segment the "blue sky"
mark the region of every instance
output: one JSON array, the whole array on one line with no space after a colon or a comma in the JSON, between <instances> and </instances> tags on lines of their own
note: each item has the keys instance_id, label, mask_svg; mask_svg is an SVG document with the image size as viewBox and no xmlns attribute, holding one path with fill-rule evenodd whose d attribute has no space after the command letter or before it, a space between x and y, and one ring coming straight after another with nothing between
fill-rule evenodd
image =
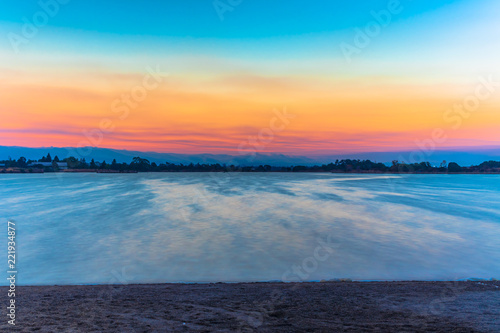
<instances>
[{"instance_id":1,"label":"blue sky","mask_svg":"<svg viewBox=\"0 0 500 333\"><path fill-rule=\"evenodd\" d=\"M462 117L460 113L444 116L445 111L474 92L480 78L500 77L500 3L496 0L400 0L344 1L275 1L253 0L217 0L232 7L221 20L212 0L132 1L111 2L70 0L33 36L23 35L25 20L32 22L43 11L38 1L0 2L0 91L3 133L0 127L0 143L7 145L78 145L84 131L89 131L104 117L109 116L111 103L143 78L148 67L160 68L171 75L141 105L133 115L118 124L116 132L107 135L101 146L170 152L235 152L248 136L255 135L268 123L273 109L285 107L295 111L299 118L268 147L267 151L292 153L411 150L417 140L427 140L435 128L450 128L450 120ZM481 111L463 120L460 130L447 130L448 140L441 146L500 145L498 136L500 96L497 92L481 103ZM349 59L342 51L342 44L354 45L360 31L375 23L372 13L385 10L394 3L402 9ZM13 34L26 39L16 50L11 43Z\"/></svg>"},{"instance_id":2,"label":"blue sky","mask_svg":"<svg viewBox=\"0 0 500 333\"><path fill-rule=\"evenodd\" d=\"M105 2L96 0L82 1L73 0L61 7L61 13L50 20L49 26L86 31L117 34L158 36L218 38L255 38L285 36L328 32L352 28L364 24L370 19L370 11L386 8L388 0L352 1L289 0L285 1L243 0L237 6L230 6L227 0L220 0L234 9L225 13L223 22L219 17L212 1L197 0L137 1L125 0L118 3L109 1ZM0 13L0 20L12 23L22 23L22 17L30 17L41 8L36 1L24 2L3 1L4 5ZM455 0L421 0L417 1L401 0L401 4L406 9L394 20L403 20L409 17L414 17L450 4L464 2Z\"/></svg>"}]
</instances>

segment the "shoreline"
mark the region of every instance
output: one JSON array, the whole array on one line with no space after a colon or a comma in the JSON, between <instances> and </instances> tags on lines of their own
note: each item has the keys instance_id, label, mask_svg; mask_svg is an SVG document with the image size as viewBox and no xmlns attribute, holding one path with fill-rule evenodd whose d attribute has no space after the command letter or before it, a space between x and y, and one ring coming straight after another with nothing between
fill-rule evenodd
<instances>
[{"instance_id":1,"label":"shoreline","mask_svg":"<svg viewBox=\"0 0 500 333\"><path fill-rule=\"evenodd\" d=\"M233 285L238 284L284 284L282 285L307 284L336 283L431 283L435 282L442 283L469 282L492 282L500 284L500 280L495 278L482 278L470 277L470 278L434 280L404 280L376 279L370 280L362 279L340 278L336 278L325 280L315 280L293 281L272 280L252 281L195 281L191 282L187 281L163 282L147 282L143 283L137 282L123 284L109 283L88 283L66 284L43 284L37 285L27 284L29 285L16 284L16 286L21 287L68 287L91 286L114 286L118 285L139 286L148 285L152 286L159 285L200 285L223 284ZM0 285L0 288L5 288L9 285Z\"/></svg>"},{"instance_id":2,"label":"shoreline","mask_svg":"<svg viewBox=\"0 0 500 333\"><path fill-rule=\"evenodd\" d=\"M49 171L45 172L44 170L29 171L29 169L15 170L0 168L0 174L60 174L89 173L114 174L123 174L166 173L179 173L183 174L198 173L220 173L243 174L278 174L282 173L287 174L361 174L388 175L500 175L500 172L476 172L478 171L470 172L386 172L368 171L342 172L320 171L128 171L106 170L73 170L71 169L59 171Z\"/></svg>"},{"instance_id":3,"label":"shoreline","mask_svg":"<svg viewBox=\"0 0 500 333\"><path fill-rule=\"evenodd\" d=\"M16 299L18 309L15 330L49 332L68 330L91 332L107 331L112 332L155 331L184 332L300 332L308 331L321 332L356 332L360 331L409 332L441 331L448 332L494 332L500 330L500 281L438 281L308 282L296 283L270 282L186 284L169 283L161 284L43 286L17 286ZM7 304L7 287L0 287L0 304ZM0 324L0 330L12 331L3 314L4 319Z\"/></svg>"},{"instance_id":4,"label":"shoreline","mask_svg":"<svg viewBox=\"0 0 500 333\"><path fill-rule=\"evenodd\" d=\"M117 163L115 158L110 165L104 161L96 163L93 158L89 164L83 159L78 159L71 156L61 160L55 155L54 160L49 154L36 161L21 157L17 160L0 160L0 173L33 173L56 172L82 172L115 173L162 172L219 172L223 173L244 172L250 172L265 173L269 172L344 173L389 174L494 174L500 174L500 161L484 161L478 165L461 166L454 162L443 161L439 166L433 165L429 162L409 163L393 160L391 165L387 163L374 162L367 160L336 159L335 162L307 165L293 164L279 166L268 164L241 165L237 163L228 165L227 163L192 163L187 164L166 162L158 164L140 157L134 157L130 163Z\"/></svg>"}]
</instances>

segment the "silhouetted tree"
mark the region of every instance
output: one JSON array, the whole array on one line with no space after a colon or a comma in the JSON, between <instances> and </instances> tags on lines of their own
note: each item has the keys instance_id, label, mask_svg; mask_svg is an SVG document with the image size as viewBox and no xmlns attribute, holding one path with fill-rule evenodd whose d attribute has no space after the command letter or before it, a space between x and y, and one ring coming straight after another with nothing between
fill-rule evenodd
<instances>
[{"instance_id":1,"label":"silhouetted tree","mask_svg":"<svg viewBox=\"0 0 500 333\"><path fill-rule=\"evenodd\" d=\"M299 165L287 167L280 167L269 165L248 166L229 165L216 163L212 164L189 163L188 165L165 162L158 165L140 157L134 157L131 163L117 163L115 158L110 166L104 161L100 165L92 159L89 166L83 157L79 160L71 156L64 159L70 169L85 168L98 169L110 169L124 172L129 171L152 172L279 172L336 172L349 173L353 172L374 173L390 172L413 173L481 173L485 172L492 173L500 173L500 161L488 161L475 166L462 167L453 161L447 165L445 160L439 167L433 166L428 162L424 162L408 164L394 160L391 166L366 160L353 159L337 160L333 163L309 166ZM52 160L50 153L37 161L44 162L51 161L52 167L44 167L40 164L36 166L36 161L28 160L24 157L14 160L9 156L9 160L0 160L4 166L0 171L5 173L5 168L19 167L22 172L30 171L27 165L32 165L39 168L43 168L47 171L59 171L57 161L60 161L57 156Z\"/></svg>"},{"instance_id":2,"label":"silhouetted tree","mask_svg":"<svg viewBox=\"0 0 500 333\"><path fill-rule=\"evenodd\" d=\"M149 171L150 169L150 165L151 167L149 160L141 158L142 157L134 157L130 165L134 170L139 171L144 171L142 172Z\"/></svg>"},{"instance_id":3,"label":"silhouetted tree","mask_svg":"<svg viewBox=\"0 0 500 333\"><path fill-rule=\"evenodd\" d=\"M20 157L17 161L17 165L18 167L23 168L27 167L27 165L26 158L24 157Z\"/></svg>"},{"instance_id":4,"label":"silhouetted tree","mask_svg":"<svg viewBox=\"0 0 500 333\"><path fill-rule=\"evenodd\" d=\"M66 158L65 161L67 164L68 168L70 168L70 169L79 167L80 163L76 158L71 156L71 157Z\"/></svg>"},{"instance_id":5,"label":"silhouetted tree","mask_svg":"<svg viewBox=\"0 0 500 333\"><path fill-rule=\"evenodd\" d=\"M448 172L455 173L460 172L462 171L462 167L460 167L457 163L453 162L450 162L448 165Z\"/></svg>"}]
</instances>

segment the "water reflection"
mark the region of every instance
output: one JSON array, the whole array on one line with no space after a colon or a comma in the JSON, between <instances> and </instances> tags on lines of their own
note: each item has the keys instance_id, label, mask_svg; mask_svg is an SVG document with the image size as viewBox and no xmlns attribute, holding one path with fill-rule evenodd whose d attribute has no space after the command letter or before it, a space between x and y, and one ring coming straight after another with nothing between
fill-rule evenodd
<instances>
[{"instance_id":1,"label":"water reflection","mask_svg":"<svg viewBox=\"0 0 500 333\"><path fill-rule=\"evenodd\" d=\"M279 280L294 265L301 266L306 258L313 256L319 240L324 240L330 235L331 242L338 245L330 256L307 274L308 281L346 277L356 279L451 279L472 277L500 277L500 207L500 177L493 175L407 175L401 176L317 174L264 174L156 173L151 174L128 174L0 175L0 208L2 220L16 219L18 227L18 267L20 284L49 284L116 283L112 272L126 272L127 283L190 281L194 282ZM1 239L0 246L6 249L6 239Z\"/></svg>"}]
</instances>

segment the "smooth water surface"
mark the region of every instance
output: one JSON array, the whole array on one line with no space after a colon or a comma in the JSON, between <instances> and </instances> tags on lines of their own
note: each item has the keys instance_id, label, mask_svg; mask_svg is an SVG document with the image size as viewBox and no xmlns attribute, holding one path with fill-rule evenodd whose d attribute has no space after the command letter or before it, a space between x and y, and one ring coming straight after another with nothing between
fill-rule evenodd
<instances>
[{"instance_id":1,"label":"smooth water surface","mask_svg":"<svg viewBox=\"0 0 500 333\"><path fill-rule=\"evenodd\" d=\"M346 278L364 280L399 280L416 279L429 280L500 277L500 175L376 175L293 173L172 173L104 174L79 174L20 174L0 175L0 219L5 226L0 245L7 257L7 219L15 220L17 229L17 254L18 284L28 285L53 284L198 282L224 281L311 280Z\"/></svg>"}]
</instances>

